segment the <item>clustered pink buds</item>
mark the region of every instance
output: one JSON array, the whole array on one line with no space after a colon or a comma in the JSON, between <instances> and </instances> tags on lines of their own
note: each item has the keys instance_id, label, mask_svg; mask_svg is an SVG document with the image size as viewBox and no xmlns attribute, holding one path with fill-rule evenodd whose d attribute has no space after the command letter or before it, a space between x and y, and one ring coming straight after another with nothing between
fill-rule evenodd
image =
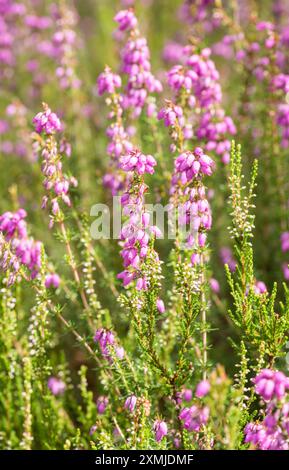
<instances>
[{"instance_id":1,"label":"clustered pink buds","mask_svg":"<svg viewBox=\"0 0 289 470\"><path fill-rule=\"evenodd\" d=\"M105 358L110 362L112 362L112 358L111 353L109 348L112 347L118 359L123 359L124 355L124 349L121 347L116 343L114 334L109 330L107 330L103 328L97 330L94 337L94 341L98 343L100 348L100 350L104 358Z\"/></svg>"},{"instance_id":2,"label":"clustered pink buds","mask_svg":"<svg viewBox=\"0 0 289 470\"><path fill-rule=\"evenodd\" d=\"M163 119L166 127L174 127L176 123L182 128L185 122L183 115L183 111L181 107L167 100L166 99L166 103L165 107L160 110L158 114L158 119Z\"/></svg>"},{"instance_id":3,"label":"clustered pink buds","mask_svg":"<svg viewBox=\"0 0 289 470\"><path fill-rule=\"evenodd\" d=\"M100 74L97 80L98 93L101 95L105 93L114 94L116 90L116 89L121 87L121 77L118 75L113 73L109 67L105 67L105 68L104 72Z\"/></svg>"},{"instance_id":4,"label":"clustered pink buds","mask_svg":"<svg viewBox=\"0 0 289 470\"><path fill-rule=\"evenodd\" d=\"M202 149L198 147L192 152L190 151L184 152L175 159L175 169L172 180L171 192L173 204L178 206L179 214L179 225L184 226L190 225L190 232L186 241L189 248L204 248L206 243L207 236L206 232L211 229L212 219L209 203L206 197L206 192L202 180L203 176L212 174L214 165L213 161L209 156L205 155ZM200 263L200 254L196 250L192 255L191 261L193 265Z\"/></svg>"},{"instance_id":5,"label":"clustered pink buds","mask_svg":"<svg viewBox=\"0 0 289 470\"><path fill-rule=\"evenodd\" d=\"M48 135L53 134L56 132L60 132L61 130L61 123L57 115L53 112L50 109L47 105L44 105L44 111L39 113L33 118L33 122L35 127L36 132L40 134L44 133Z\"/></svg>"},{"instance_id":6,"label":"clustered pink buds","mask_svg":"<svg viewBox=\"0 0 289 470\"><path fill-rule=\"evenodd\" d=\"M257 449L264 450L289 450L289 404L288 400L289 378L281 372L270 369L263 369L254 379L256 393L266 402L265 416L262 421L254 423L248 423L245 428L245 442L253 444Z\"/></svg>"},{"instance_id":7,"label":"clustered pink buds","mask_svg":"<svg viewBox=\"0 0 289 470\"><path fill-rule=\"evenodd\" d=\"M178 156L175 161L175 174L173 181L179 177L180 177L181 183L185 185L186 184L192 181L194 177L205 175L211 175L213 171L214 162L209 156L205 155L201 148L197 147L193 152L187 151Z\"/></svg>"},{"instance_id":8,"label":"clustered pink buds","mask_svg":"<svg viewBox=\"0 0 289 470\"><path fill-rule=\"evenodd\" d=\"M266 401L272 400L273 398L282 399L285 395L287 390L289 390L289 379L282 372L276 371L269 369L263 369L256 377L254 380L256 393L258 394Z\"/></svg>"},{"instance_id":9,"label":"clustered pink buds","mask_svg":"<svg viewBox=\"0 0 289 470\"><path fill-rule=\"evenodd\" d=\"M154 174L154 167L156 163L155 159L150 155L146 155L142 154L139 150L135 149L130 151L128 155L122 156L120 160L120 167L125 171L135 171L138 175L142 175L146 173L150 174Z\"/></svg>"},{"instance_id":10,"label":"clustered pink buds","mask_svg":"<svg viewBox=\"0 0 289 470\"><path fill-rule=\"evenodd\" d=\"M58 131L62 128L60 122L57 116L44 104L44 112L37 114L33 121L36 127L37 132L46 134L47 138L45 139L41 153L43 159L42 164L42 172L45 177L43 184L49 195L44 196L42 202L42 208L46 207L49 201L51 205L51 214L50 227L53 227L54 219L61 216L61 211L59 203L61 199L69 208L71 204L69 193L70 187L76 187L78 183L76 178L72 177L69 178L63 174L61 156L58 150L57 143L51 134L55 131ZM59 126L52 131L52 124L50 123L47 131L47 124L44 117L48 112L48 118L54 115L52 122L59 122ZM66 152L67 145L63 148Z\"/></svg>"},{"instance_id":11,"label":"clustered pink buds","mask_svg":"<svg viewBox=\"0 0 289 470\"><path fill-rule=\"evenodd\" d=\"M158 420L157 419L154 423L153 427L155 434L155 438L157 442L160 442L168 433L168 429L167 425L164 421Z\"/></svg>"},{"instance_id":12,"label":"clustered pink buds","mask_svg":"<svg viewBox=\"0 0 289 470\"><path fill-rule=\"evenodd\" d=\"M193 407L187 408L183 408L179 415L179 419L183 421L184 428L191 432L196 430L196 432L200 431L201 427L207 423L209 416L209 407L204 407L202 408L196 405L191 406Z\"/></svg>"},{"instance_id":13,"label":"clustered pink buds","mask_svg":"<svg viewBox=\"0 0 289 470\"><path fill-rule=\"evenodd\" d=\"M133 172L134 177L129 186L128 190L122 195L121 199L124 215L128 216L128 220L123 226L121 232L121 239L123 246L121 253L125 270L118 274L118 278L122 280L125 287L137 278L136 287L139 290L146 290L148 287L146 277L142 276L141 266L148 254L148 246L150 238L148 231L150 216L144 209L144 194L147 188L143 181L138 180L139 176L143 176L144 173L153 174L156 163L155 159L150 155L143 155L139 150L134 150L127 155L121 158L121 164L123 169L128 172ZM156 227L150 226L149 231L157 236L159 231ZM159 258L155 252L156 260Z\"/></svg>"},{"instance_id":14,"label":"clustered pink buds","mask_svg":"<svg viewBox=\"0 0 289 470\"><path fill-rule=\"evenodd\" d=\"M10 283L14 283L20 264L24 265L30 270L31 278L35 278L39 271L41 264L41 251L42 245L40 242L28 237L27 226L25 220L27 214L24 209L19 209L16 213L6 212L0 216L0 231L8 242L10 240L10 247L13 255L16 255L10 259L10 264L13 268L14 274L12 272L11 276ZM2 257L1 264L3 269L5 268L7 259Z\"/></svg>"},{"instance_id":15,"label":"clustered pink buds","mask_svg":"<svg viewBox=\"0 0 289 470\"><path fill-rule=\"evenodd\" d=\"M114 18L114 20L118 23L120 32L121 31L131 30L134 29L138 24L138 22L136 17L132 9L127 9L129 10L122 10L117 13Z\"/></svg>"},{"instance_id":16,"label":"clustered pink buds","mask_svg":"<svg viewBox=\"0 0 289 470\"><path fill-rule=\"evenodd\" d=\"M4 233L7 241L11 240L13 237L22 238L27 238L27 228L26 223L24 219L26 218L27 214L25 210L21 208L14 213L8 212L3 213L0 217L0 231Z\"/></svg>"},{"instance_id":17,"label":"clustered pink buds","mask_svg":"<svg viewBox=\"0 0 289 470\"><path fill-rule=\"evenodd\" d=\"M133 117L139 116L144 106L147 103L148 93L158 93L162 91L162 85L154 76L151 72L150 55L146 39L140 36L137 19L132 10L122 10L115 16L115 20L119 25L119 31L130 31L130 35L121 53L122 63L121 71L126 74L128 78L122 104L125 109L129 108L133 110Z\"/></svg>"},{"instance_id":18,"label":"clustered pink buds","mask_svg":"<svg viewBox=\"0 0 289 470\"><path fill-rule=\"evenodd\" d=\"M214 63L211 59L211 50L206 48L197 53L195 49L191 46L187 46L183 50L184 59L185 65L176 65L168 72L167 77L168 84L175 95L175 104L166 103L166 107L161 110L158 115L159 119L164 119L165 125L173 128L171 134L174 141L179 137L175 132L174 127L178 124L179 128L177 133L182 134L182 139L190 139L194 133L199 140L204 142L204 146L207 151L215 151L217 155L221 155L223 163L228 163L229 159L230 142L226 135L234 135L236 131L235 125L230 117L226 115L221 105L222 95L221 87L219 81L219 74ZM182 102L182 107L188 111L197 108L200 110L198 119L194 115L194 124L191 123L192 119L185 119L183 109L178 105ZM176 150L173 145L172 150Z\"/></svg>"}]
</instances>

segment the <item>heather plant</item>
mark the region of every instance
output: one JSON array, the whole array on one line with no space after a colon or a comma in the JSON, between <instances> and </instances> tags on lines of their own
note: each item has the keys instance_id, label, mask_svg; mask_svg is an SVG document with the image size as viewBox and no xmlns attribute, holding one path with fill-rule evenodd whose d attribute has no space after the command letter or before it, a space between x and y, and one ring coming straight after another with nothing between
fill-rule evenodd
<instances>
[{"instance_id":1,"label":"heather plant","mask_svg":"<svg viewBox=\"0 0 289 470\"><path fill-rule=\"evenodd\" d=\"M288 185L289 97L287 1L242 2L171 0L156 1L47 2L0 0L0 361L0 449L115 450L289 450L288 356L289 308L288 267L289 234Z\"/></svg>"}]
</instances>

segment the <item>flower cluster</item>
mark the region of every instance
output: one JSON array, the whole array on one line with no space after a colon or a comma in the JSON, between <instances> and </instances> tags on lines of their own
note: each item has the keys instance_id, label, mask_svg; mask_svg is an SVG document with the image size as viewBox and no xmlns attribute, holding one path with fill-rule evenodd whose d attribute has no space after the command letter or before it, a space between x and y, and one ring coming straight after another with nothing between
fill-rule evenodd
<instances>
[{"instance_id":1,"label":"flower cluster","mask_svg":"<svg viewBox=\"0 0 289 470\"><path fill-rule=\"evenodd\" d=\"M245 442L251 443L257 448L263 450L289 450L289 404L288 399L289 379L281 372L270 369L263 369L254 379L256 393L264 400L266 405L265 412L265 416L263 420L259 422L247 424L245 428Z\"/></svg>"},{"instance_id":2,"label":"flower cluster","mask_svg":"<svg viewBox=\"0 0 289 470\"><path fill-rule=\"evenodd\" d=\"M197 432L200 431L201 427L207 423L209 416L209 407L201 407L194 405L189 408L183 408L179 415L179 419L184 422L183 423L184 428L190 432L195 431Z\"/></svg>"},{"instance_id":3,"label":"flower cluster","mask_svg":"<svg viewBox=\"0 0 289 470\"><path fill-rule=\"evenodd\" d=\"M72 204L69 195L70 186L75 187L77 186L77 180L73 177L68 177L63 174L62 167L62 159L58 149L57 142L55 139L53 133L61 131L61 124L59 119L56 114L51 111L45 103L44 106L44 112L38 113L33 120L36 131L40 134L44 133L44 139L41 143L42 168L42 172L45 177L43 184L49 195L44 196L42 202L42 208L45 208L50 200L52 215L51 213L50 226L51 228L54 224L54 220L61 220L62 215L59 203L61 199L68 207Z\"/></svg>"},{"instance_id":4,"label":"flower cluster","mask_svg":"<svg viewBox=\"0 0 289 470\"><path fill-rule=\"evenodd\" d=\"M266 401L271 401L275 398L281 400L285 395L287 390L289 390L289 379L281 372L268 369L263 369L256 377L254 380L256 393L262 397Z\"/></svg>"},{"instance_id":5,"label":"flower cluster","mask_svg":"<svg viewBox=\"0 0 289 470\"><path fill-rule=\"evenodd\" d=\"M173 204L179 208L179 222L181 226L185 226L189 225L190 231L186 241L189 247L195 250L191 258L192 264L198 264L200 261L200 254L196 251L198 247L204 249L207 237L206 232L211 229L212 219L209 203L206 197L205 187L202 182L203 176L212 174L214 164L212 159L204 153L202 149L198 147L192 152L188 151L183 153L176 158L175 163L175 169L172 181L171 193Z\"/></svg>"},{"instance_id":6,"label":"flower cluster","mask_svg":"<svg viewBox=\"0 0 289 470\"><path fill-rule=\"evenodd\" d=\"M61 395L65 392L66 388L66 384L61 379L52 376L52 377L49 378L48 381L47 385L53 395L58 396L56 395Z\"/></svg>"},{"instance_id":7,"label":"flower cluster","mask_svg":"<svg viewBox=\"0 0 289 470\"><path fill-rule=\"evenodd\" d=\"M9 243L5 239L1 231L0 232L0 271L7 272L9 274L7 282L8 286L12 285L17 279L19 274L20 264L18 257L11 251Z\"/></svg>"},{"instance_id":8,"label":"flower cluster","mask_svg":"<svg viewBox=\"0 0 289 470\"><path fill-rule=\"evenodd\" d=\"M120 160L120 165L123 170L127 172L132 171L138 174L138 175L142 175L146 173L150 174L154 174L154 167L156 163L155 159L150 155L145 155L141 153L138 149L135 149L130 151L128 155L122 156Z\"/></svg>"},{"instance_id":9,"label":"flower cluster","mask_svg":"<svg viewBox=\"0 0 289 470\"><path fill-rule=\"evenodd\" d=\"M98 92L100 96L105 93L112 94L116 93L116 89L117 89L121 87L121 77L118 75L113 73L110 68L106 65L104 72L102 72L99 76L97 80L97 86Z\"/></svg>"},{"instance_id":10,"label":"flower cluster","mask_svg":"<svg viewBox=\"0 0 289 470\"><path fill-rule=\"evenodd\" d=\"M44 133L48 135L50 135L61 131L61 123L57 115L53 112L51 110L48 106L44 104L44 110L43 112L39 112L33 119L33 123L35 127L35 131L40 134Z\"/></svg>"},{"instance_id":11,"label":"flower cluster","mask_svg":"<svg viewBox=\"0 0 289 470\"><path fill-rule=\"evenodd\" d=\"M111 156L110 171L105 174L103 178L103 184L110 189L113 196L117 195L121 191L127 186L127 177L120 168L119 158L133 148L129 138L128 130L125 129L123 122L123 106L122 108L123 98L116 90L121 86L121 77L118 75L113 73L109 67L106 67L103 73L102 72L98 78L97 83L98 94L101 95L105 93L109 94L107 101L111 109L109 114L109 118L114 120L107 129L106 133L110 141L107 147L107 153Z\"/></svg>"},{"instance_id":12,"label":"flower cluster","mask_svg":"<svg viewBox=\"0 0 289 470\"><path fill-rule=\"evenodd\" d=\"M80 87L81 83L76 74L75 67L76 69L76 61L75 52L77 45L77 37L75 31L75 25L77 21L77 17L75 11L70 8L63 8L56 11L55 14L57 27L52 39L53 56L56 62L57 67L56 70L56 76L59 81L60 88L65 90L71 88L77 89Z\"/></svg>"},{"instance_id":13,"label":"flower cluster","mask_svg":"<svg viewBox=\"0 0 289 470\"><path fill-rule=\"evenodd\" d=\"M206 150L211 151L215 151L217 155L220 155L224 163L228 163L229 159L230 142L226 136L235 134L236 130L235 126L231 118L226 115L221 105L222 97L221 87L219 81L219 74L214 63L210 58L211 52L210 48L205 48L198 53L192 46L188 46L183 49L186 57L185 65L176 65L168 72L167 77L168 84L175 94L176 104L181 103L188 110L189 116L193 110L198 109L198 120L194 115L193 125L195 134L198 139L203 142ZM186 124L182 118L183 136L185 139L189 139L193 136L192 125L189 119ZM165 108L159 115L159 118L163 118L166 114L170 116L170 110ZM175 122L173 119L166 119L166 126L174 126ZM181 117L183 113L179 113Z\"/></svg>"},{"instance_id":14,"label":"flower cluster","mask_svg":"<svg viewBox=\"0 0 289 470\"><path fill-rule=\"evenodd\" d=\"M41 242L36 241L28 236L27 227L25 219L27 215L24 209L19 209L16 213L6 212L0 216L0 232L5 237L6 241L10 241L10 246L12 253L16 256L12 256L9 262L13 269L15 275L10 278L10 283L14 282L16 278L15 276L19 269L19 263L25 265L29 270L32 278L36 277L39 271L41 264L41 250L42 246ZM8 251L6 256L1 259L2 270L5 268L8 260Z\"/></svg>"},{"instance_id":15,"label":"flower cluster","mask_svg":"<svg viewBox=\"0 0 289 470\"><path fill-rule=\"evenodd\" d=\"M146 39L139 32L137 19L132 10L122 10L115 16L115 20L119 25L119 31L129 31L129 37L121 53L122 65L121 70L128 77L122 104L125 109L130 108L133 112L133 117L139 116L143 108L147 102L148 93L158 93L162 91L162 86L159 80L157 80L151 71L150 56L149 50Z\"/></svg>"},{"instance_id":16,"label":"flower cluster","mask_svg":"<svg viewBox=\"0 0 289 470\"><path fill-rule=\"evenodd\" d=\"M136 406L137 402L137 397L134 395L130 395L125 401L124 408L128 410L132 413L134 410Z\"/></svg>"},{"instance_id":17,"label":"flower cluster","mask_svg":"<svg viewBox=\"0 0 289 470\"><path fill-rule=\"evenodd\" d=\"M156 163L155 159L150 155L144 155L139 150L135 149L126 156L122 157L121 162L122 168L128 172L133 172L134 176L132 181L127 191L122 195L121 199L124 215L128 216L128 220L121 229L121 239L123 246L121 253L123 260L125 270L118 274L118 278L122 280L124 286L128 285L135 279L137 279L136 286L138 290L146 290L148 286L146 277L143 276L141 267L148 253L149 245L149 234L147 230L149 226L150 216L144 209L144 195L147 188L141 177L146 173L153 174ZM151 232L156 233L156 227L150 227Z\"/></svg>"},{"instance_id":18,"label":"flower cluster","mask_svg":"<svg viewBox=\"0 0 289 470\"><path fill-rule=\"evenodd\" d=\"M155 434L155 436L156 442L160 442L168 433L168 429L167 425L165 421L157 420L156 420L153 427Z\"/></svg>"},{"instance_id":19,"label":"flower cluster","mask_svg":"<svg viewBox=\"0 0 289 470\"><path fill-rule=\"evenodd\" d=\"M115 354L118 358L119 359L123 359L124 355L124 349L117 344L115 340L115 336L110 330L106 330L102 328L97 330L94 337L94 341L99 344L100 350L103 357L105 358L110 362L112 362L112 357L110 349L111 348L114 350Z\"/></svg>"}]
</instances>

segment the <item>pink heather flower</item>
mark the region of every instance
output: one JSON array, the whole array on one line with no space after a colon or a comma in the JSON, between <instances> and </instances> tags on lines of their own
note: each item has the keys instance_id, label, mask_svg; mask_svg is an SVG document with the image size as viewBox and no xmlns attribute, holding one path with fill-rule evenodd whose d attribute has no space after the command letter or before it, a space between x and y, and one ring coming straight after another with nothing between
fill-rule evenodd
<instances>
[{"instance_id":1,"label":"pink heather flower","mask_svg":"<svg viewBox=\"0 0 289 470\"><path fill-rule=\"evenodd\" d=\"M214 162L209 156L205 155L201 148L197 147L193 152L187 151L178 156L175 161L175 173L180 175L181 181L183 185L191 181L197 176L202 175L211 175L213 171Z\"/></svg>"},{"instance_id":2,"label":"pink heather flower","mask_svg":"<svg viewBox=\"0 0 289 470\"><path fill-rule=\"evenodd\" d=\"M16 256L13 262L15 272L19 270L20 264L25 265L30 270L32 279L36 277L39 271L41 264L41 252L42 244L38 241L36 241L32 238L28 238L26 222L25 221L26 213L23 209L19 209L16 213L6 212L0 216L0 231L4 236L6 241L11 241L11 246L12 254ZM5 264L2 259L1 264L4 268Z\"/></svg>"},{"instance_id":3,"label":"pink heather flower","mask_svg":"<svg viewBox=\"0 0 289 470\"><path fill-rule=\"evenodd\" d=\"M49 135L54 133L57 132L61 131L62 126L60 121L57 115L53 112L50 109L47 105L44 105L44 112L40 112L33 118L33 122L35 127L36 132L40 134L43 132Z\"/></svg>"},{"instance_id":4,"label":"pink heather flower","mask_svg":"<svg viewBox=\"0 0 289 470\"><path fill-rule=\"evenodd\" d=\"M256 281L254 288L255 293L258 294L263 294L267 292L267 288L264 282L260 281Z\"/></svg>"},{"instance_id":5,"label":"pink heather flower","mask_svg":"<svg viewBox=\"0 0 289 470\"><path fill-rule=\"evenodd\" d=\"M15 249L15 253L21 263L28 267L31 272L31 276L32 278L36 277L41 266L41 253L42 245L40 241L36 241L32 238L25 238L21 239L17 239L13 240L13 248Z\"/></svg>"},{"instance_id":6,"label":"pink heather flower","mask_svg":"<svg viewBox=\"0 0 289 470\"><path fill-rule=\"evenodd\" d=\"M203 425L207 423L209 416L209 408L207 407L201 408L195 405L191 406L193 407L182 409L180 414L179 417L180 420L184 421L184 428L191 432L192 431L199 431Z\"/></svg>"},{"instance_id":7,"label":"pink heather flower","mask_svg":"<svg viewBox=\"0 0 289 470\"><path fill-rule=\"evenodd\" d=\"M193 394L192 390L190 389L184 389L182 392L182 396L183 400L188 402L192 400Z\"/></svg>"},{"instance_id":8,"label":"pink heather flower","mask_svg":"<svg viewBox=\"0 0 289 470\"><path fill-rule=\"evenodd\" d=\"M185 124L184 123L183 111L181 107L173 104L172 102L168 101L166 101L166 106L160 110L158 114L158 118L159 120L163 119L166 127L174 127L178 123L181 127Z\"/></svg>"},{"instance_id":9,"label":"pink heather flower","mask_svg":"<svg viewBox=\"0 0 289 470\"><path fill-rule=\"evenodd\" d=\"M57 288L59 287L60 283L60 277L55 273L51 274L48 274L45 279L45 287L48 288L52 287Z\"/></svg>"},{"instance_id":10,"label":"pink heather flower","mask_svg":"<svg viewBox=\"0 0 289 470\"><path fill-rule=\"evenodd\" d=\"M100 348L102 353L105 357L109 357L110 356L107 347L109 345L113 346L115 343L115 339L113 333L110 331L102 328L97 330L94 337L94 341L99 343Z\"/></svg>"},{"instance_id":11,"label":"pink heather flower","mask_svg":"<svg viewBox=\"0 0 289 470\"><path fill-rule=\"evenodd\" d=\"M134 395L130 395L125 401L124 408L129 410L132 413L134 411L137 401L137 397Z\"/></svg>"},{"instance_id":12,"label":"pink heather flower","mask_svg":"<svg viewBox=\"0 0 289 470\"><path fill-rule=\"evenodd\" d=\"M209 280L210 286L213 292L218 293L220 292L220 287L219 283L216 279L212 278Z\"/></svg>"},{"instance_id":13,"label":"pink heather flower","mask_svg":"<svg viewBox=\"0 0 289 470\"><path fill-rule=\"evenodd\" d=\"M191 262L193 266L196 265L200 264L200 259L201 261L200 254L198 253L193 253L191 256Z\"/></svg>"},{"instance_id":14,"label":"pink heather flower","mask_svg":"<svg viewBox=\"0 0 289 470\"><path fill-rule=\"evenodd\" d=\"M118 23L119 27L118 25L120 31L131 30L135 28L137 26L138 22L136 17L132 9L127 9L129 10L122 10L117 13L114 18L114 20Z\"/></svg>"},{"instance_id":15,"label":"pink heather flower","mask_svg":"<svg viewBox=\"0 0 289 470\"><path fill-rule=\"evenodd\" d=\"M52 393L55 396L63 394L66 388L66 384L61 380L55 377L50 377L48 380L48 384L47 382L48 387Z\"/></svg>"},{"instance_id":16,"label":"pink heather flower","mask_svg":"<svg viewBox=\"0 0 289 470\"><path fill-rule=\"evenodd\" d=\"M25 219L27 215L26 211L23 209L19 209L16 213L8 212L3 213L0 217L0 231L4 234L7 241L11 240L15 236L19 238L27 238L27 231Z\"/></svg>"},{"instance_id":17,"label":"pink heather flower","mask_svg":"<svg viewBox=\"0 0 289 470\"><path fill-rule=\"evenodd\" d=\"M120 159L120 166L123 170L128 171L134 171L140 175L142 175L145 173L154 174L154 167L156 163L155 159L150 155L146 155L142 154L139 150L135 149L129 152L128 155L122 156Z\"/></svg>"},{"instance_id":18,"label":"pink heather flower","mask_svg":"<svg viewBox=\"0 0 289 470\"><path fill-rule=\"evenodd\" d=\"M275 398L281 400L285 396L286 390L289 390L289 379L282 372L276 371L269 369L263 369L256 377L254 380L256 393L260 395L265 401L269 401Z\"/></svg>"},{"instance_id":19,"label":"pink heather flower","mask_svg":"<svg viewBox=\"0 0 289 470\"><path fill-rule=\"evenodd\" d=\"M277 411L274 414L268 413L263 421L259 423L248 423L244 429L245 437L245 442L253 444L257 449L264 450L289 450L288 435L288 420Z\"/></svg>"},{"instance_id":20,"label":"pink heather flower","mask_svg":"<svg viewBox=\"0 0 289 470\"><path fill-rule=\"evenodd\" d=\"M100 396L97 400L96 406L97 404L97 410L99 414L104 414L105 411L107 407L109 402L108 398L104 396Z\"/></svg>"},{"instance_id":21,"label":"pink heather flower","mask_svg":"<svg viewBox=\"0 0 289 470\"><path fill-rule=\"evenodd\" d=\"M109 346L113 347L115 353L118 359L123 359L124 355L124 349L118 345L117 344L115 340L114 334L109 330L103 329L105 328L101 328L96 331L94 338L94 341L98 343L100 348L100 350L104 358L105 358L110 362L112 362L112 359L111 354L109 350Z\"/></svg>"},{"instance_id":22,"label":"pink heather flower","mask_svg":"<svg viewBox=\"0 0 289 470\"><path fill-rule=\"evenodd\" d=\"M121 69L123 73L127 75L128 79L125 89L125 93L122 95L121 106L124 109L131 108L133 117L139 117L144 106L149 103L148 97L150 93L158 93L162 91L162 86L159 80L155 78L151 71L150 54L146 39L140 36L138 29L134 28L127 41L121 53L122 63ZM130 17L135 19L134 15L129 10ZM128 16L125 14L124 19Z\"/></svg>"},{"instance_id":23,"label":"pink heather flower","mask_svg":"<svg viewBox=\"0 0 289 470\"><path fill-rule=\"evenodd\" d=\"M105 93L114 94L116 89L121 87L121 78L119 75L112 73L111 69L109 67L105 67L105 68L104 72L100 74L97 80L98 93L101 95Z\"/></svg>"},{"instance_id":24,"label":"pink heather flower","mask_svg":"<svg viewBox=\"0 0 289 470\"><path fill-rule=\"evenodd\" d=\"M208 393L210 390L210 384L207 380L203 380L197 385L196 390L196 392L195 393L196 397L201 398L208 394Z\"/></svg>"},{"instance_id":25,"label":"pink heather flower","mask_svg":"<svg viewBox=\"0 0 289 470\"><path fill-rule=\"evenodd\" d=\"M164 313L165 311L165 307L164 303L162 299L157 299L156 303L158 311L160 312L158 313Z\"/></svg>"},{"instance_id":26,"label":"pink heather flower","mask_svg":"<svg viewBox=\"0 0 289 470\"><path fill-rule=\"evenodd\" d=\"M156 420L154 423L153 427L155 434L155 438L157 442L160 442L163 438L163 437L167 435L168 431L167 425L164 421Z\"/></svg>"}]
</instances>

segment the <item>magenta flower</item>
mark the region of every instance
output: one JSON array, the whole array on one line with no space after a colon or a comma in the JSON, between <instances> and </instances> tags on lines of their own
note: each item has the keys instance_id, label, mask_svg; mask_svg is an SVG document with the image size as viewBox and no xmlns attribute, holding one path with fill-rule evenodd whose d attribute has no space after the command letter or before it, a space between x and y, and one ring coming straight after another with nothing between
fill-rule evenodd
<instances>
[{"instance_id":1,"label":"magenta flower","mask_svg":"<svg viewBox=\"0 0 289 470\"><path fill-rule=\"evenodd\" d=\"M154 174L154 167L156 163L155 159L150 155L146 155L142 154L139 150L135 149L129 152L128 155L122 156L120 160L120 166L123 170L128 171L134 171L140 175L142 175L145 173Z\"/></svg>"},{"instance_id":2,"label":"magenta flower","mask_svg":"<svg viewBox=\"0 0 289 470\"><path fill-rule=\"evenodd\" d=\"M214 293L219 293L220 291L220 287L219 283L215 278L211 278L209 281L210 285L211 288Z\"/></svg>"},{"instance_id":3,"label":"magenta flower","mask_svg":"<svg viewBox=\"0 0 289 470\"><path fill-rule=\"evenodd\" d=\"M195 393L196 397L201 398L208 394L208 393L210 390L210 384L207 380L203 380L197 385L196 390L196 392Z\"/></svg>"},{"instance_id":4,"label":"magenta flower","mask_svg":"<svg viewBox=\"0 0 289 470\"><path fill-rule=\"evenodd\" d=\"M256 281L254 288L255 293L258 294L263 294L267 292L267 288L264 282L260 281Z\"/></svg>"},{"instance_id":5,"label":"magenta flower","mask_svg":"<svg viewBox=\"0 0 289 470\"><path fill-rule=\"evenodd\" d=\"M207 423L209 416L209 408L207 407L201 408L195 405L191 406L193 407L188 408L184 408L182 409L180 414L179 415L179 419L183 421L184 421L184 428L188 430L189 431L200 431L201 427L205 424Z\"/></svg>"},{"instance_id":6,"label":"magenta flower","mask_svg":"<svg viewBox=\"0 0 289 470\"><path fill-rule=\"evenodd\" d=\"M132 9L127 9L129 10L122 10L117 13L114 18L114 20L118 23L120 32L121 31L130 30L135 28L137 26L138 22Z\"/></svg>"},{"instance_id":7,"label":"magenta flower","mask_svg":"<svg viewBox=\"0 0 289 470\"><path fill-rule=\"evenodd\" d=\"M109 67L105 67L105 68L104 72L100 74L97 80L98 93L101 95L105 93L114 94L116 89L121 87L121 78L119 75L112 73L111 69Z\"/></svg>"},{"instance_id":8,"label":"magenta flower","mask_svg":"<svg viewBox=\"0 0 289 470\"><path fill-rule=\"evenodd\" d=\"M104 358L105 358L110 362L112 362L112 356L109 347L112 347L118 359L123 359L124 355L124 349L121 347L116 343L114 334L109 330L103 329L105 328L101 328L96 331L94 338L94 341L98 343L100 348L100 350Z\"/></svg>"},{"instance_id":9,"label":"magenta flower","mask_svg":"<svg viewBox=\"0 0 289 470\"><path fill-rule=\"evenodd\" d=\"M60 121L57 115L51 111L49 107L46 105L44 105L44 111L39 113L33 118L33 122L35 127L36 132L40 134L43 132L49 135L61 131L62 126Z\"/></svg>"},{"instance_id":10,"label":"magenta flower","mask_svg":"<svg viewBox=\"0 0 289 470\"><path fill-rule=\"evenodd\" d=\"M165 436L168 434L168 430L167 425L164 421L158 420L157 419L154 423L153 427L155 434L155 438L157 442L160 442L163 438Z\"/></svg>"},{"instance_id":11,"label":"magenta flower","mask_svg":"<svg viewBox=\"0 0 289 470\"><path fill-rule=\"evenodd\" d=\"M281 400L285 396L286 390L289 390L289 379L282 372L276 371L269 369L263 369L256 377L254 380L256 393L262 397L266 401L272 400L274 398Z\"/></svg>"},{"instance_id":12,"label":"magenta flower","mask_svg":"<svg viewBox=\"0 0 289 470\"><path fill-rule=\"evenodd\" d=\"M23 209L19 209L16 213L8 212L4 212L0 217L0 229L3 233L8 241L15 236L19 238L27 238L27 231L25 219L27 215L26 211Z\"/></svg>"},{"instance_id":13,"label":"magenta flower","mask_svg":"<svg viewBox=\"0 0 289 470\"><path fill-rule=\"evenodd\" d=\"M48 380L48 384L47 382L48 387L52 393L55 396L63 394L66 388L66 384L61 380L56 377L50 377Z\"/></svg>"},{"instance_id":14,"label":"magenta flower","mask_svg":"<svg viewBox=\"0 0 289 470\"><path fill-rule=\"evenodd\" d=\"M156 303L158 311L161 313L164 313L165 311L165 307L164 303L162 299L157 299Z\"/></svg>"},{"instance_id":15,"label":"magenta flower","mask_svg":"<svg viewBox=\"0 0 289 470\"><path fill-rule=\"evenodd\" d=\"M137 401L137 397L134 395L132 395L128 397L127 398L125 401L124 408L129 410L132 413L134 411Z\"/></svg>"},{"instance_id":16,"label":"magenta flower","mask_svg":"<svg viewBox=\"0 0 289 470\"><path fill-rule=\"evenodd\" d=\"M97 410L99 414L104 414L105 411L107 407L109 402L108 398L104 396L100 396L97 400L96 406L97 404Z\"/></svg>"},{"instance_id":17,"label":"magenta flower","mask_svg":"<svg viewBox=\"0 0 289 470\"><path fill-rule=\"evenodd\" d=\"M45 279L45 287L48 288L52 287L57 288L59 287L60 283L60 277L55 273L51 274L48 274Z\"/></svg>"},{"instance_id":18,"label":"magenta flower","mask_svg":"<svg viewBox=\"0 0 289 470\"><path fill-rule=\"evenodd\" d=\"M192 390L190 389L184 389L182 392L182 396L183 400L188 402L192 400L193 394Z\"/></svg>"}]
</instances>

